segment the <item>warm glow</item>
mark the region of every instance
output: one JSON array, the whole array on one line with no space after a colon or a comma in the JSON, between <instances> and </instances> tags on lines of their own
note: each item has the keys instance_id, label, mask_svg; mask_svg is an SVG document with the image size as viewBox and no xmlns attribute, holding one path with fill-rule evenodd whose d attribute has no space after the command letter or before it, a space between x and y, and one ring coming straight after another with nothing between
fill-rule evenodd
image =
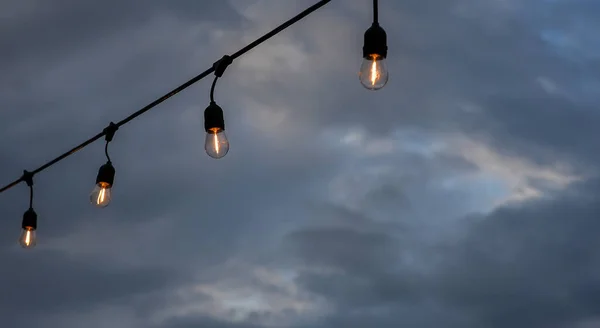
<instances>
[{"instance_id":1,"label":"warm glow","mask_svg":"<svg viewBox=\"0 0 600 328\"><path fill-rule=\"evenodd\" d=\"M216 155L218 155L220 154L221 146L221 141L219 137L219 132L222 131L218 128L212 128L211 131L213 135L213 148Z\"/></svg>"},{"instance_id":2,"label":"warm glow","mask_svg":"<svg viewBox=\"0 0 600 328\"><path fill-rule=\"evenodd\" d=\"M98 194L97 203L98 204L100 204L104 202L105 198L106 188L103 187Z\"/></svg>"},{"instance_id":3,"label":"warm glow","mask_svg":"<svg viewBox=\"0 0 600 328\"><path fill-rule=\"evenodd\" d=\"M379 55L375 54L371 54L372 62L370 74L370 78L371 84L373 86L378 82L380 75L378 69L378 59Z\"/></svg>"},{"instance_id":4,"label":"warm glow","mask_svg":"<svg viewBox=\"0 0 600 328\"><path fill-rule=\"evenodd\" d=\"M27 228L24 242L26 246L30 246L31 244L32 237L31 236L31 231L32 230L28 229Z\"/></svg>"},{"instance_id":5,"label":"warm glow","mask_svg":"<svg viewBox=\"0 0 600 328\"><path fill-rule=\"evenodd\" d=\"M111 200L111 187L112 187L109 183L101 182L96 185L94 189L90 195L90 201L94 206L101 207L107 207Z\"/></svg>"},{"instance_id":6,"label":"warm glow","mask_svg":"<svg viewBox=\"0 0 600 328\"><path fill-rule=\"evenodd\" d=\"M216 132L213 137L214 145L216 153L219 154L220 146L219 147L219 142Z\"/></svg>"},{"instance_id":7,"label":"warm glow","mask_svg":"<svg viewBox=\"0 0 600 328\"><path fill-rule=\"evenodd\" d=\"M221 158L225 156L228 152L229 148L229 143L223 129L216 127L208 130L206 134L205 145L205 149L208 155L214 158Z\"/></svg>"},{"instance_id":8,"label":"warm glow","mask_svg":"<svg viewBox=\"0 0 600 328\"><path fill-rule=\"evenodd\" d=\"M377 90L383 87L387 83L388 79L387 64L386 66L385 58L377 54L372 54L364 58L359 74L359 78L363 86L368 89L373 90Z\"/></svg>"},{"instance_id":9,"label":"warm glow","mask_svg":"<svg viewBox=\"0 0 600 328\"><path fill-rule=\"evenodd\" d=\"M107 190L109 186L109 184L107 183L100 183L99 185L100 187L100 191L99 189L98 194L96 200L96 204L100 205L101 204L105 203L107 200Z\"/></svg>"},{"instance_id":10,"label":"warm glow","mask_svg":"<svg viewBox=\"0 0 600 328\"><path fill-rule=\"evenodd\" d=\"M377 61L375 60L373 60L371 70L371 84L374 86L377 80Z\"/></svg>"},{"instance_id":11,"label":"warm glow","mask_svg":"<svg viewBox=\"0 0 600 328\"><path fill-rule=\"evenodd\" d=\"M36 239L35 230L33 227L24 227L21 233L19 240L20 245L25 248L30 248L34 247L36 243Z\"/></svg>"}]
</instances>

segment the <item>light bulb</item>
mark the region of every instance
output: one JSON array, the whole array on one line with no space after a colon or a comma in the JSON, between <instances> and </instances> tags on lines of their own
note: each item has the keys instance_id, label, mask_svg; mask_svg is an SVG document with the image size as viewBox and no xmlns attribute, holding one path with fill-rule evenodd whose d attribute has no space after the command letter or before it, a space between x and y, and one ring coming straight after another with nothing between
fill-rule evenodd
<instances>
[{"instance_id":1,"label":"light bulb","mask_svg":"<svg viewBox=\"0 0 600 328\"><path fill-rule=\"evenodd\" d=\"M208 155L213 158L218 159L222 158L228 153L229 147L229 143L224 130L217 128L212 128L207 131L206 135L205 144L205 149Z\"/></svg>"},{"instance_id":2,"label":"light bulb","mask_svg":"<svg viewBox=\"0 0 600 328\"><path fill-rule=\"evenodd\" d=\"M24 248L33 248L36 244L37 215L31 206L23 215L22 227L22 231L19 240L20 245Z\"/></svg>"},{"instance_id":3,"label":"light bulb","mask_svg":"<svg viewBox=\"0 0 600 328\"><path fill-rule=\"evenodd\" d=\"M385 57L376 54L372 54L363 59L359 74L359 78L362 85L366 88L370 90L376 90L380 89L385 86L388 81L389 76Z\"/></svg>"},{"instance_id":4,"label":"light bulb","mask_svg":"<svg viewBox=\"0 0 600 328\"><path fill-rule=\"evenodd\" d=\"M102 208L108 206L111 200L111 185L105 182L98 182L93 190L90 195L90 200L93 205L97 207Z\"/></svg>"},{"instance_id":5,"label":"light bulb","mask_svg":"<svg viewBox=\"0 0 600 328\"><path fill-rule=\"evenodd\" d=\"M36 244L36 230L31 227L24 227L22 230L19 240L20 244L23 248L33 248Z\"/></svg>"},{"instance_id":6,"label":"light bulb","mask_svg":"<svg viewBox=\"0 0 600 328\"><path fill-rule=\"evenodd\" d=\"M90 202L95 206L101 208L108 206L111 200L111 194L114 181L115 174L115 170L110 161L100 167L98 174L96 178L96 184L90 195Z\"/></svg>"}]
</instances>

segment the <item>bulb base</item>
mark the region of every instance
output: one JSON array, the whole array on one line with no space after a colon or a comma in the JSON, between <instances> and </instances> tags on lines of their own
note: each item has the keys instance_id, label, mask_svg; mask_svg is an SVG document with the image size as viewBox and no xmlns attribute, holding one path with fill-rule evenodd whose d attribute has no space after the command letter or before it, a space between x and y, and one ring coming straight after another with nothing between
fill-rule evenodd
<instances>
[{"instance_id":1,"label":"bulb base","mask_svg":"<svg viewBox=\"0 0 600 328\"><path fill-rule=\"evenodd\" d=\"M109 185L109 188L113 186L115 173L116 172L111 162L107 162L107 163L101 166L98 172L98 174L96 180L96 184L101 183L105 183Z\"/></svg>"},{"instance_id":2,"label":"bulb base","mask_svg":"<svg viewBox=\"0 0 600 328\"><path fill-rule=\"evenodd\" d=\"M33 208L29 208L23 215L22 226L23 229L36 230L37 228L37 215Z\"/></svg>"},{"instance_id":3,"label":"bulb base","mask_svg":"<svg viewBox=\"0 0 600 328\"><path fill-rule=\"evenodd\" d=\"M387 35L384 29L377 23L373 23L371 27L364 32L363 58L368 59L374 54L384 58L386 58L388 49L387 44Z\"/></svg>"},{"instance_id":4,"label":"bulb base","mask_svg":"<svg viewBox=\"0 0 600 328\"><path fill-rule=\"evenodd\" d=\"M224 131L225 129L224 119L223 112L222 108L215 103L216 102L211 102L204 112L204 123L206 132L217 131Z\"/></svg>"}]
</instances>

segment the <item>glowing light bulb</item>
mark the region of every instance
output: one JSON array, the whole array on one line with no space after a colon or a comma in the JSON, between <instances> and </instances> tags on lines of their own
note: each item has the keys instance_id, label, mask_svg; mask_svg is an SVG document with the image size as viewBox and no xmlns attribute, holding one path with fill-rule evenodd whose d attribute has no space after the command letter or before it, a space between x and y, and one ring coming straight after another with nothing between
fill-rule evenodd
<instances>
[{"instance_id":1,"label":"glowing light bulb","mask_svg":"<svg viewBox=\"0 0 600 328\"><path fill-rule=\"evenodd\" d=\"M384 87L388 81L389 76L386 62L385 58L376 54L372 54L363 59L363 60L359 74L359 78L362 85L366 88L370 90L376 90L380 89Z\"/></svg>"},{"instance_id":2,"label":"glowing light bulb","mask_svg":"<svg viewBox=\"0 0 600 328\"><path fill-rule=\"evenodd\" d=\"M33 248L36 244L36 230L32 227L24 227L22 230L19 240L20 244L23 248Z\"/></svg>"},{"instance_id":3,"label":"glowing light bulb","mask_svg":"<svg viewBox=\"0 0 600 328\"><path fill-rule=\"evenodd\" d=\"M213 158L218 159L222 158L228 153L229 147L229 143L224 130L217 128L212 128L207 131L206 135L205 144L205 149L208 155Z\"/></svg>"},{"instance_id":4,"label":"glowing light bulb","mask_svg":"<svg viewBox=\"0 0 600 328\"><path fill-rule=\"evenodd\" d=\"M114 181L115 170L110 161L107 162L107 163L101 166L98 172L96 179L96 184L90 195L90 202L95 206L101 208L108 206L112 198L112 189Z\"/></svg>"},{"instance_id":5,"label":"glowing light bulb","mask_svg":"<svg viewBox=\"0 0 600 328\"><path fill-rule=\"evenodd\" d=\"M24 248L33 248L36 244L37 240L36 236L37 222L37 215L31 206L23 215L22 227L22 231L19 240L20 245Z\"/></svg>"},{"instance_id":6,"label":"glowing light bulb","mask_svg":"<svg viewBox=\"0 0 600 328\"><path fill-rule=\"evenodd\" d=\"M97 207L102 208L108 206L111 200L111 192L112 186L106 182L98 182L93 190L90 195L90 200L93 205Z\"/></svg>"}]
</instances>

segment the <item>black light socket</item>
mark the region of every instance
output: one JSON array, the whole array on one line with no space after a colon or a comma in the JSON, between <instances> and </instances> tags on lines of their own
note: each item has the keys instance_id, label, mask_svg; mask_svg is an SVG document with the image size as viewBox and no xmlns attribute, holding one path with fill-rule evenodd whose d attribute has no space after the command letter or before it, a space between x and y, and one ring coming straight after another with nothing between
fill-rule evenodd
<instances>
[{"instance_id":1,"label":"black light socket","mask_svg":"<svg viewBox=\"0 0 600 328\"><path fill-rule=\"evenodd\" d=\"M37 215L33 208L29 208L23 215L22 226L23 229L29 229L36 230L37 228Z\"/></svg>"},{"instance_id":2,"label":"black light socket","mask_svg":"<svg viewBox=\"0 0 600 328\"><path fill-rule=\"evenodd\" d=\"M101 166L98 172L98 174L96 180L96 184L101 183L107 183L111 188L114 182L115 170L111 162L107 162L107 163Z\"/></svg>"},{"instance_id":3,"label":"black light socket","mask_svg":"<svg viewBox=\"0 0 600 328\"><path fill-rule=\"evenodd\" d=\"M370 55L376 54L386 59L388 50L387 43L387 35L384 29L377 23L373 23L371 27L364 32L363 58L370 59Z\"/></svg>"},{"instance_id":4,"label":"black light socket","mask_svg":"<svg viewBox=\"0 0 600 328\"><path fill-rule=\"evenodd\" d=\"M208 132L214 131L215 128L219 131L224 131L225 129L224 119L223 112L222 108L215 103L216 102L211 102L204 112L204 119L205 131Z\"/></svg>"}]
</instances>

